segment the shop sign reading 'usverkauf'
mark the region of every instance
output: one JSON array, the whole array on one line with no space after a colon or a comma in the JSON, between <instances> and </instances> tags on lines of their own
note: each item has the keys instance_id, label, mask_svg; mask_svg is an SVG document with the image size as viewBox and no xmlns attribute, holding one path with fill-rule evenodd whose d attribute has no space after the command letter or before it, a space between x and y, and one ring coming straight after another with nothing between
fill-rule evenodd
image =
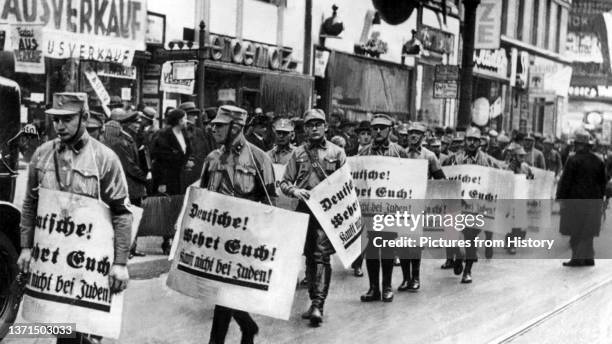
<instances>
[{"instance_id":1,"label":"shop sign reading 'usverkauf'","mask_svg":"<svg viewBox=\"0 0 612 344\"><path fill-rule=\"evenodd\" d=\"M18 25L29 24L43 24L43 39L42 50L44 56L57 59L75 58L132 65L135 50L145 50L146 15L147 9L145 0L74 0L70 1L38 0L23 1L13 0L0 0L0 24Z\"/></svg>"}]
</instances>

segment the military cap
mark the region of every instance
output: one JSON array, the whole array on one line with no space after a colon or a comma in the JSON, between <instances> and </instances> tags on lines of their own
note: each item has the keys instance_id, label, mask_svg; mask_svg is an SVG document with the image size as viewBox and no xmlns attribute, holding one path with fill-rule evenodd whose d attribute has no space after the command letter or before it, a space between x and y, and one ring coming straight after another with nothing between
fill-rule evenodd
<instances>
[{"instance_id":1,"label":"military cap","mask_svg":"<svg viewBox=\"0 0 612 344\"><path fill-rule=\"evenodd\" d=\"M274 129L277 131L285 131L290 132L294 131L294 126L292 122L288 119L284 118L281 118L276 121L274 125Z\"/></svg>"},{"instance_id":2,"label":"military cap","mask_svg":"<svg viewBox=\"0 0 612 344\"><path fill-rule=\"evenodd\" d=\"M536 140L540 140L543 139L543 134L539 132L535 132L534 134L533 132L533 136Z\"/></svg>"},{"instance_id":3,"label":"military cap","mask_svg":"<svg viewBox=\"0 0 612 344\"><path fill-rule=\"evenodd\" d=\"M427 131L427 127L423 124L419 122L412 122L408 128L408 132L413 131L418 131L422 133L424 133Z\"/></svg>"},{"instance_id":4,"label":"military cap","mask_svg":"<svg viewBox=\"0 0 612 344\"><path fill-rule=\"evenodd\" d=\"M589 133L589 132L584 129L578 129L574 134L574 141L575 143L579 143L590 144L591 142L591 137Z\"/></svg>"},{"instance_id":5,"label":"military cap","mask_svg":"<svg viewBox=\"0 0 612 344\"><path fill-rule=\"evenodd\" d=\"M554 144L554 141L552 137L547 135L544 139L543 142L545 144Z\"/></svg>"},{"instance_id":6,"label":"military cap","mask_svg":"<svg viewBox=\"0 0 612 344\"><path fill-rule=\"evenodd\" d=\"M506 135L504 134L502 134L497 137L497 141L500 143L508 143L510 142L510 138Z\"/></svg>"},{"instance_id":7,"label":"military cap","mask_svg":"<svg viewBox=\"0 0 612 344\"><path fill-rule=\"evenodd\" d=\"M326 122L325 115L325 114L322 110L315 108L314 109L310 109L305 112L304 117L304 123L315 120L318 120Z\"/></svg>"},{"instance_id":8,"label":"military cap","mask_svg":"<svg viewBox=\"0 0 612 344\"><path fill-rule=\"evenodd\" d=\"M481 137L481 132L478 128L474 127L470 127L466 130L465 134L465 138L475 138L480 139Z\"/></svg>"},{"instance_id":9,"label":"military cap","mask_svg":"<svg viewBox=\"0 0 612 344\"><path fill-rule=\"evenodd\" d=\"M429 141L429 146L434 147L440 147L441 145L441 141L436 138L434 138Z\"/></svg>"},{"instance_id":10,"label":"military cap","mask_svg":"<svg viewBox=\"0 0 612 344\"><path fill-rule=\"evenodd\" d=\"M139 113L143 116L140 116L146 119L152 121L157 117L157 113L156 110L150 107L146 107Z\"/></svg>"},{"instance_id":11,"label":"military cap","mask_svg":"<svg viewBox=\"0 0 612 344\"><path fill-rule=\"evenodd\" d=\"M220 123L224 124L232 122L244 126L246 123L247 111L239 107L231 105L223 105L218 108L217 114L215 118L210 123Z\"/></svg>"},{"instance_id":12,"label":"military cap","mask_svg":"<svg viewBox=\"0 0 612 344\"><path fill-rule=\"evenodd\" d=\"M361 121L355 130L356 133L359 133L363 131L371 131L371 125L370 121L364 120L365 121Z\"/></svg>"},{"instance_id":13,"label":"military cap","mask_svg":"<svg viewBox=\"0 0 612 344\"><path fill-rule=\"evenodd\" d=\"M498 137L498 132L496 130L492 129L490 131L489 129L488 136L493 137Z\"/></svg>"},{"instance_id":14,"label":"military cap","mask_svg":"<svg viewBox=\"0 0 612 344\"><path fill-rule=\"evenodd\" d=\"M46 114L57 116L68 115L72 115L80 113L88 110L87 97L87 93L78 93L64 92L62 93L54 93L53 98L53 105L51 109L45 110Z\"/></svg>"},{"instance_id":15,"label":"military cap","mask_svg":"<svg viewBox=\"0 0 612 344\"><path fill-rule=\"evenodd\" d=\"M90 112L90 115L85 124L86 128L90 128L93 129L98 128L102 128L103 124L102 118Z\"/></svg>"},{"instance_id":16,"label":"military cap","mask_svg":"<svg viewBox=\"0 0 612 344\"><path fill-rule=\"evenodd\" d=\"M400 135L407 135L408 133L408 125L404 123L403 123L399 125L397 129L397 133Z\"/></svg>"},{"instance_id":17,"label":"military cap","mask_svg":"<svg viewBox=\"0 0 612 344\"><path fill-rule=\"evenodd\" d=\"M372 119L371 126L378 126L376 125L389 126L387 127L393 126L393 120L389 115L385 114L375 114Z\"/></svg>"},{"instance_id":18,"label":"military cap","mask_svg":"<svg viewBox=\"0 0 612 344\"><path fill-rule=\"evenodd\" d=\"M188 114L193 112L197 112L199 115L201 112L201 110L197 108L194 102L192 101L188 101L190 102L185 102L180 104L178 108L184 111Z\"/></svg>"},{"instance_id":19,"label":"military cap","mask_svg":"<svg viewBox=\"0 0 612 344\"><path fill-rule=\"evenodd\" d=\"M516 143L512 143L508 148L508 149L512 154L521 155L526 155L526 152L522 146L522 145Z\"/></svg>"},{"instance_id":20,"label":"military cap","mask_svg":"<svg viewBox=\"0 0 612 344\"><path fill-rule=\"evenodd\" d=\"M114 120L121 123L129 122L133 121L138 120L138 112L134 111L129 111L129 112L120 108L116 108L111 111L111 120Z\"/></svg>"}]
</instances>

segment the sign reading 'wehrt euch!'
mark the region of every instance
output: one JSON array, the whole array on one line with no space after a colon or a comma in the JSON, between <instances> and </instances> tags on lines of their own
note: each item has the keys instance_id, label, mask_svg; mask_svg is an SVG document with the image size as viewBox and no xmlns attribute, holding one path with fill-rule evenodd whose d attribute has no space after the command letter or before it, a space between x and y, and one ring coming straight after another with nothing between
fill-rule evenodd
<instances>
[{"instance_id":1,"label":"sign reading 'wehrt euch!'","mask_svg":"<svg viewBox=\"0 0 612 344\"><path fill-rule=\"evenodd\" d=\"M74 58L119 63L126 65L131 65L135 50L145 50L146 14L146 0L31 0L27 1L9 0L0 0L0 23L13 25L34 24L43 24L43 35L42 50L44 56L57 59Z\"/></svg>"}]
</instances>

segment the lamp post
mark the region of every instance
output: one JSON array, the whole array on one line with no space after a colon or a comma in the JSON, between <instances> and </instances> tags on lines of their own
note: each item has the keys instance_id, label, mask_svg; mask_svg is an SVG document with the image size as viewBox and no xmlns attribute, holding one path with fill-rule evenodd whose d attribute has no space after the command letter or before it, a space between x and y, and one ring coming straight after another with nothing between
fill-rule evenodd
<instances>
[{"instance_id":1,"label":"lamp post","mask_svg":"<svg viewBox=\"0 0 612 344\"><path fill-rule=\"evenodd\" d=\"M471 108L472 98L473 70L473 61L475 34L476 10L481 0L463 0L464 6L463 48L462 57L460 90L459 109L457 123L457 129L463 131L471 124L472 120Z\"/></svg>"},{"instance_id":2,"label":"lamp post","mask_svg":"<svg viewBox=\"0 0 612 344\"><path fill-rule=\"evenodd\" d=\"M199 25L199 35L198 44L199 44L197 53L198 61L198 66L197 81L198 91L197 98L198 106L203 112L205 105L204 101L205 93L205 68L204 64L206 57L206 48L205 44L206 40L206 29L205 31L206 26L203 20Z\"/></svg>"}]
</instances>

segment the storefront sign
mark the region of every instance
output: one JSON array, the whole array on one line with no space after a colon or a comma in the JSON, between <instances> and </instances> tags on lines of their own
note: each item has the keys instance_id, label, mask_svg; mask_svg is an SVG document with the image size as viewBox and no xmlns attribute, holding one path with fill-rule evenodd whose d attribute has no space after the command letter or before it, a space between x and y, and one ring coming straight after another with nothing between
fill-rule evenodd
<instances>
[{"instance_id":1,"label":"storefront sign","mask_svg":"<svg viewBox=\"0 0 612 344\"><path fill-rule=\"evenodd\" d=\"M474 67L474 72L503 79L507 79L507 72L508 58L505 49L501 48L502 49L490 50L475 50L473 55Z\"/></svg>"},{"instance_id":2,"label":"storefront sign","mask_svg":"<svg viewBox=\"0 0 612 344\"><path fill-rule=\"evenodd\" d=\"M477 8L476 17L476 24L474 45L475 49L495 49L499 48L500 44L501 20L500 19L502 15L502 1L496 0L481 0Z\"/></svg>"},{"instance_id":3,"label":"storefront sign","mask_svg":"<svg viewBox=\"0 0 612 344\"><path fill-rule=\"evenodd\" d=\"M144 80L143 81L143 94L156 95L159 93L159 80L153 79L146 79Z\"/></svg>"},{"instance_id":4,"label":"storefront sign","mask_svg":"<svg viewBox=\"0 0 612 344\"><path fill-rule=\"evenodd\" d=\"M455 65L442 65L440 64L435 66L435 81L448 81L450 80L455 81L459 80L459 66Z\"/></svg>"},{"instance_id":5,"label":"storefront sign","mask_svg":"<svg viewBox=\"0 0 612 344\"><path fill-rule=\"evenodd\" d=\"M106 63L102 63L104 64L99 64L96 71L99 77L100 76L113 78L120 79L126 79L135 80L137 75L137 68L134 66L128 66Z\"/></svg>"},{"instance_id":6,"label":"storefront sign","mask_svg":"<svg viewBox=\"0 0 612 344\"><path fill-rule=\"evenodd\" d=\"M458 86L457 81L451 80L446 81L434 81L433 88L433 98L438 99L456 99L458 96Z\"/></svg>"},{"instance_id":7,"label":"storefront sign","mask_svg":"<svg viewBox=\"0 0 612 344\"><path fill-rule=\"evenodd\" d=\"M218 92L218 96L217 100L220 101L236 101L236 90L232 88L227 88L229 89L219 89Z\"/></svg>"},{"instance_id":8,"label":"storefront sign","mask_svg":"<svg viewBox=\"0 0 612 344\"><path fill-rule=\"evenodd\" d=\"M521 89L526 89L528 84L529 78L529 53L525 51L520 51L516 48L512 48L511 53L511 65L510 86L515 87Z\"/></svg>"},{"instance_id":9,"label":"storefront sign","mask_svg":"<svg viewBox=\"0 0 612 344\"><path fill-rule=\"evenodd\" d=\"M174 78L172 64L175 62L170 61L163 63L161 74L161 78L159 90L167 92L183 94L192 95L194 90L195 79L188 79L180 80ZM195 61L191 61L191 68L195 70L197 62Z\"/></svg>"},{"instance_id":10,"label":"storefront sign","mask_svg":"<svg viewBox=\"0 0 612 344\"><path fill-rule=\"evenodd\" d=\"M224 36L217 34L211 34L209 37L209 58L216 61L221 61L274 70L296 70L297 64L292 62L292 55L293 49L288 47L279 47L267 44L253 42L246 40L241 40L228 36Z\"/></svg>"},{"instance_id":11,"label":"storefront sign","mask_svg":"<svg viewBox=\"0 0 612 344\"><path fill-rule=\"evenodd\" d=\"M417 37L421 44L424 49L442 54L450 54L453 52L454 40L454 34L440 30L429 26L424 25L418 33Z\"/></svg>"},{"instance_id":12,"label":"storefront sign","mask_svg":"<svg viewBox=\"0 0 612 344\"><path fill-rule=\"evenodd\" d=\"M11 43L15 64L15 72L34 74L45 74L45 66L42 49L43 35L41 25L34 25L24 24L22 25L13 25L11 32Z\"/></svg>"},{"instance_id":13,"label":"storefront sign","mask_svg":"<svg viewBox=\"0 0 612 344\"><path fill-rule=\"evenodd\" d=\"M147 25L146 16L146 0L106 0L102 1L84 0L61 1L45 0L22 1L12 0L0 0L0 21L18 25L34 23L43 23L43 41L41 45L43 55L52 58L76 58L131 65L135 50L145 50L145 34Z\"/></svg>"},{"instance_id":14,"label":"storefront sign","mask_svg":"<svg viewBox=\"0 0 612 344\"><path fill-rule=\"evenodd\" d=\"M193 62L172 62L172 78L176 80L190 80L195 79L195 70Z\"/></svg>"}]
</instances>

